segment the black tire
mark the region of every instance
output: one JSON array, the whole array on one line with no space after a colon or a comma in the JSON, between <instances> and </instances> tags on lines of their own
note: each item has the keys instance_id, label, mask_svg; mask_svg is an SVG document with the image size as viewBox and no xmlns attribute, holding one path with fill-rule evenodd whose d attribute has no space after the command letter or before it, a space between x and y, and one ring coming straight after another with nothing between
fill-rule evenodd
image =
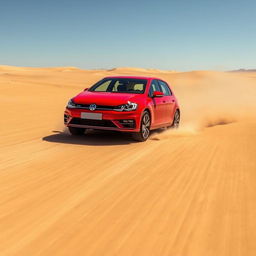
<instances>
[{"instance_id":1,"label":"black tire","mask_svg":"<svg viewBox=\"0 0 256 256\"><path fill-rule=\"evenodd\" d=\"M175 112L173 122L171 126L170 127L170 128L177 129L178 129L180 121L180 114L179 110L175 110L177 111Z\"/></svg>"},{"instance_id":2,"label":"black tire","mask_svg":"<svg viewBox=\"0 0 256 256\"><path fill-rule=\"evenodd\" d=\"M143 115L142 116L140 128L140 131L135 133L132 133L133 139L137 141L143 142L147 140L150 134L150 128L151 120L150 115L148 111L144 111Z\"/></svg>"},{"instance_id":3,"label":"black tire","mask_svg":"<svg viewBox=\"0 0 256 256\"><path fill-rule=\"evenodd\" d=\"M72 127L68 127L69 131L72 135L78 136L79 135L83 135L85 131L85 128L80 128Z\"/></svg>"}]
</instances>

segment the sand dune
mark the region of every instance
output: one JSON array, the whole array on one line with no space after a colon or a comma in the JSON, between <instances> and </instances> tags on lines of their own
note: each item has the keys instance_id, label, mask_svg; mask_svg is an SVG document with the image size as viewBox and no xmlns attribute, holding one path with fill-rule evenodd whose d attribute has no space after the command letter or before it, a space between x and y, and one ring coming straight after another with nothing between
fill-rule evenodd
<instances>
[{"instance_id":1,"label":"sand dune","mask_svg":"<svg viewBox=\"0 0 256 256\"><path fill-rule=\"evenodd\" d=\"M178 72L123 68L110 70L82 70L71 67L57 68L27 68L0 66L0 100L3 107L1 119L0 176L0 255L34 256L39 255L92 255L99 256L106 255L187 256L256 255L256 223L256 189L256 123L255 119L256 107L256 72L229 73L210 71ZM63 130L62 117L65 104L69 98L103 77L121 73L158 76L170 82L180 102L182 117L182 127L176 131L155 131L147 143L135 143L127 136L110 132L92 132L80 138L73 138Z\"/></svg>"},{"instance_id":2,"label":"sand dune","mask_svg":"<svg viewBox=\"0 0 256 256\"><path fill-rule=\"evenodd\" d=\"M150 73L152 75L156 73L158 74L161 73L175 73L176 71L153 69L138 68L126 67L121 67L117 68L109 69L108 71L112 72L116 72L124 74L128 73L129 74L133 74L135 72L137 74L141 73L146 74Z\"/></svg>"}]
</instances>

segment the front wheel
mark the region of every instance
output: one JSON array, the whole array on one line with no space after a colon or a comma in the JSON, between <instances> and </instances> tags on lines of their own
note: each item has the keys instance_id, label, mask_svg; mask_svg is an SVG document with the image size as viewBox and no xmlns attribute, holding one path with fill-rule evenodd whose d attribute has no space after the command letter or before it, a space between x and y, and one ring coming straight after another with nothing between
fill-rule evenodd
<instances>
[{"instance_id":1,"label":"front wheel","mask_svg":"<svg viewBox=\"0 0 256 256\"><path fill-rule=\"evenodd\" d=\"M142 142L147 140L150 134L150 129L151 119L149 113L146 111L145 111L142 116L142 118L140 127L140 131L132 134L134 140Z\"/></svg>"},{"instance_id":2,"label":"front wheel","mask_svg":"<svg viewBox=\"0 0 256 256\"><path fill-rule=\"evenodd\" d=\"M85 128L70 127L68 127L69 131L72 135L77 135L75 136L80 135L84 134L85 130Z\"/></svg>"}]
</instances>

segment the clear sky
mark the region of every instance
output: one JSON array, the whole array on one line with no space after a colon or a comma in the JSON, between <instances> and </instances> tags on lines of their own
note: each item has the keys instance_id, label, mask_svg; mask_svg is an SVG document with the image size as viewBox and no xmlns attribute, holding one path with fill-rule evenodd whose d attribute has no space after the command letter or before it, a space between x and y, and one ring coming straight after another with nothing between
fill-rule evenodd
<instances>
[{"instance_id":1,"label":"clear sky","mask_svg":"<svg viewBox=\"0 0 256 256\"><path fill-rule=\"evenodd\" d=\"M32 0L0 0L0 64L23 66L75 66L86 69L124 67L138 67L174 70L185 70L208 69L227 70L241 68L256 68L256 0L250 0L161 0L157 1L147 0L106 1L98 0Z\"/></svg>"}]
</instances>

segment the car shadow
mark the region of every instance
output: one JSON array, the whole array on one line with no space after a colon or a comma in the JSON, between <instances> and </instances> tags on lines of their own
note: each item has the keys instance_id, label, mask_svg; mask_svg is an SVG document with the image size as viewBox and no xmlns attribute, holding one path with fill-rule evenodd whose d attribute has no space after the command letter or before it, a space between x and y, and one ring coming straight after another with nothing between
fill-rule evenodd
<instances>
[{"instance_id":1,"label":"car shadow","mask_svg":"<svg viewBox=\"0 0 256 256\"><path fill-rule=\"evenodd\" d=\"M109 131L98 131L92 130L94 131L87 131L84 135L78 136L74 136L70 135L67 131L51 131L55 133L42 138L43 142L44 141L55 143L71 144L80 145L101 146L125 145L139 142L134 141L130 135L125 133Z\"/></svg>"}]
</instances>

